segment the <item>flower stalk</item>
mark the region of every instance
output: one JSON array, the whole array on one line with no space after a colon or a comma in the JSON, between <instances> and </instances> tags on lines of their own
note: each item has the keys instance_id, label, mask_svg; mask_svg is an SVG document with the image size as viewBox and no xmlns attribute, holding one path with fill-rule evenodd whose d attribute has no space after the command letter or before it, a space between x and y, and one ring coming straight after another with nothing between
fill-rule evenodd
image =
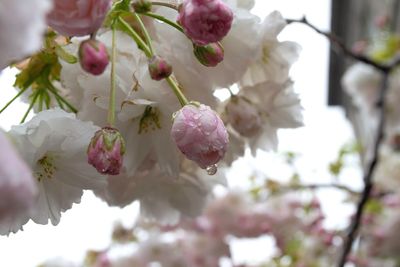
<instances>
[{"instance_id":1,"label":"flower stalk","mask_svg":"<svg viewBox=\"0 0 400 267\"><path fill-rule=\"evenodd\" d=\"M163 22L171 26L181 32L184 33L183 27L179 25L179 24L168 19L163 16L160 15L152 12L141 13L143 15L154 18L155 19Z\"/></svg>"},{"instance_id":2,"label":"flower stalk","mask_svg":"<svg viewBox=\"0 0 400 267\"><path fill-rule=\"evenodd\" d=\"M133 14L135 18L139 24L140 28L141 28L145 38L149 51L152 57L153 55L154 57L154 49L152 43L151 38L147 30L146 29L144 24L142 20L138 14L137 13L133 13Z\"/></svg>"},{"instance_id":3,"label":"flower stalk","mask_svg":"<svg viewBox=\"0 0 400 267\"><path fill-rule=\"evenodd\" d=\"M115 113L116 85L116 55L116 31L115 24L113 24L112 27L112 45L111 66L111 81L110 96L109 101L108 116L107 121L110 126L114 126L115 122Z\"/></svg>"},{"instance_id":4,"label":"flower stalk","mask_svg":"<svg viewBox=\"0 0 400 267\"><path fill-rule=\"evenodd\" d=\"M154 5L161 6L176 10L177 11L179 11L179 7L176 5L169 3L165 2L153 1L151 2L153 6Z\"/></svg>"},{"instance_id":5,"label":"flower stalk","mask_svg":"<svg viewBox=\"0 0 400 267\"><path fill-rule=\"evenodd\" d=\"M118 17L118 21L126 32L132 37L137 44L144 52L147 58L151 59L154 55L154 50L152 44L151 38L142 20L138 14L134 14L137 20L146 39L145 43L138 33L125 21L120 17ZM188 104L189 102L179 87L176 81L170 76L165 78L165 79L172 90L177 97L181 105L184 106Z\"/></svg>"}]
</instances>

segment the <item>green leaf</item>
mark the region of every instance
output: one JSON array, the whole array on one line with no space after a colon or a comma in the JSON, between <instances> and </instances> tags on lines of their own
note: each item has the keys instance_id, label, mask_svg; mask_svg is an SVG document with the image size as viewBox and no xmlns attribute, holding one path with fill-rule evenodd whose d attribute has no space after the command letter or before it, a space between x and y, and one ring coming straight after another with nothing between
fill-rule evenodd
<instances>
[{"instance_id":1,"label":"green leaf","mask_svg":"<svg viewBox=\"0 0 400 267\"><path fill-rule=\"evenodd\" d=\"M365 209L367 213L375 214L376 215L380 214L383 210L384 208L381 202L375 199L370 199L367 204Z\"/></svg>"},{"instance_id":2,"label":"green leaf","mask_svg":"<svg viewBox=\"0 0 400 267\"><path fill-rule=\"evenodd\" d=\"M343 168L343 161L339 159L339 160L336 161L332 163L330 163L329 168L330 173L335 176L338 176L341 172Z\"/></svg>"},{"instance_id":3,"label":"green leaf","mask_svg":"<svg viewBox=\"0 0 400 267\"><path fill-rule=\"evenodd\" d=\"M285 249L285 253L293 258L295 258L297 257L298 253L302 246L302 244L301 240L297 239L293 239L289 241Z\"/></svg>"},{"instance_id":4,"label":"green leaf","mask_svg":"<svg viewBox=\"0 0 400 267\"><path fill-rule=\"evenodd\" d=\"M60 45L56 46L55 51L58 57L64 61L70 64L74 64L78 62L78 58L75 56L71 54L66 51L60 46L58 46Z\"/></svg>"},{"instance_id":5,"label":"green leaf","mask_svg":"<svg viewBox=\"0 0 400 267\"><path fill-rule=\"evenodd\" d=\"M123 15L130 14L130 6L131 0L121 0L117 2L116 2L111 9L106 18L104 24L107 27L111 27L112 24L115 23L116 19L120 16Z\"/></svg>"},{"instance_id":6,"label":"green leaf","mask_svg":"<svg viewBox=\"0 0 400 267\"><path fill-rule=\"evenodd\" d=\"M400 46L400 37L393 34L391 34L387 38L386 37L382 43L382 48L376 51L372 54L373 59L374 59L380 62L384 62L392 59L397 53Z\"/></svg>"}]
</instances>

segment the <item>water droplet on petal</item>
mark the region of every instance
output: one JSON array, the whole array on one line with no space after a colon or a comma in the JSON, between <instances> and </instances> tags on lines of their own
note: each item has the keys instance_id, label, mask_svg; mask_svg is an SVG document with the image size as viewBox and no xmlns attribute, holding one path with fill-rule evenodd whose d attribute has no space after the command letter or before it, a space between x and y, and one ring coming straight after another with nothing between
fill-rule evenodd
<instances>
[{"instance_id":1,"label":"water droplet on petal","mask_svg":"<svg viewBox=\"0 0 400 267\"><path fill-rule=\"evenodd\" d=\"M209 165L206 169L208 175L215 175L217 172L218 168L216 164L210 166Z\"/></svg>"}]
</instances>

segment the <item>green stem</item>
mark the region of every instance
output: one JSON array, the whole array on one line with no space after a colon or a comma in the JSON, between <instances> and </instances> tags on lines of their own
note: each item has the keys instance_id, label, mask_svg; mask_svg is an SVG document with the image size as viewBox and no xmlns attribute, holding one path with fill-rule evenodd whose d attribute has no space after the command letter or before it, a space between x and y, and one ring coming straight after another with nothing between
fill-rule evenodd
<instances>
[{"instance_id":1,"label":"green stem","mask_svg":"<svg viewBox=\"0 0 400 267\"><path fill-rule=\"evenodd\" d=\"M153 47L151 38L142 20L138 14L137 13L133 13L134 16L138 22L144 35L147 45L152 56L154 56L154 49Z\"/></svg>"},{"instance_id":2,"label":"green stem","mask_svg":"<svg viewBox=\"0 0 400 267\"><path fill-rule=\"evenodd\" d=\"M177 7L176 5L164 2L162 2L152 1L152 3L151 1L152 5L162 6L167 7L173 9L177 11L179 11L178 5Z\"/></svg>"},{"instance_id":3,"label":"green stem","mask_svg":"<svg viewBox=\"0 0 400 267\"><path fill-rule=\"evenodd\" d=\"M167 77L166 80L171 88L174 92L178 99L182 107L188 104L189 102L180 89L178 85L171 77Z\"/></svg>"},{"instance_id":4,"label":"green stem","mask_svg":"<svg viewBox=\"0 0 400 267\"><path fill-rule=\"evenodd\" d=\"M110 97L109 101L108 118L108 125L113 126L115 122L115 112L116 92L116 69L115 69L117 52L116 45L116 31L115 24L113 24L112 27L112 46L111 67L111 80Z\"/></svg>"},{"instance_id":5,"label":"green stem","mask_svg":"<svg viewBox=\"0 0 400 267\"><path fill-rule=\"evenodd\" d=\"M20 123L24 123L26 119L33 107L40 93L40 90L38 90L38 91L34 93L34 96L29 106Z\"/></svg>"},{"instance_id":6,"label":"green stem","mask_svg":"<svg viewBox=\"0 0 400 267\"><path fill-rule=\"evenodd\" d=\"M151 40L146 28L145 27L143 23L140 23L141 28L146 37L147 40L149 44L149 46L148 46L130 25L124 21L121 17L118 17L118 21L119 21L126 31L128 31L139 47L142 47L144 52L148 58L150 58L154 56L153 51L148 47L151 46ZM177 83L170 76L166 78L166 80L177 97L179 101L182 106L187 105L189 102L180 89ZM140 21L141 21L140 17L137 16L139 22Z\"/></svg>"},{"instance_id":7,"label":"green stem","mask_svg":"<svg viewBox=\"0 0 400 267\"><path fill-rule=\"evenodd\" d=\"M152 54L151 50L149 48L145 42L144 42L140 36L125 20L120 17L118 17L118 22L119 22L121 27L132 37L141 50L145 53L148 58L151 58Z\"/></svg>"},{"instance_id":8,"label":"green stem","mask_svg":"<svg viewBox=\"0 0 400 267\"><path fill-rule=\"evenodd\" d=\"M48 78L43 79L48 87L46 88L56 97L56 101L57 99L65 104L72 112L77 113L78 111L73 105L68 102L65 98L58 94L57 90L54 86L48 79Z\"/></svg>"},{"instance_id":9,"label":"green stem","mask_svg":"<svg viewBox=\"0 0 400 267\"><path fill-rule=\"evenodd\" d=\"M56 95L55 97L56 101L61 109L65 109L64 106L64 105ZM49 109L48 106L47 109Z\"/></svg>"},{"instance_id":10,"label":"green stem","mask_svg":"<svg viewBox=\"0 0 400 267\"><path fill-rule=\"evenodd\" d=\"M183 27L179 25L179 24L172 21L168 19L163 16L159 15L155 13L149 12L145 12L147 13L142 13L142 15L148 16L163 22L173 27L179 31L183 33L184 33Z\"/></svg>"},{"instance_id":11,"label":"green stem","mask_svg":"<svg viewBox=\"0 0 400 267\"><path fill-rule=\"evenodd\" d=\"M45 101L46 109L50 109L50 105L49 101ZM58 101L59 101L57 98L55 99ZM60 101L61 105L62 107L62 104ZM64 109L63 106L62 108Z\"/></svg>"},{"instance_id":12,"label":"green stem","mask_svg":"<svg viewBox=\"0 0 400 267\"><path fill-rule=\"evenodd\" d=\"M42 89L40 89L39 98L39 106L38 108L39 112L43 111L43 95L44 93Z\"/></svg>"},{"instance_id":13,"label":"green stem","mask_svg":"<svg viewBox=\"0 0 400 267\"><path fill-rule=\"evenodd\" d=\"M17 93L0 111L1 114L8 106L9 106L20 96L30 87L26 87L24 88Z\"/></svg>"}]
</instances>

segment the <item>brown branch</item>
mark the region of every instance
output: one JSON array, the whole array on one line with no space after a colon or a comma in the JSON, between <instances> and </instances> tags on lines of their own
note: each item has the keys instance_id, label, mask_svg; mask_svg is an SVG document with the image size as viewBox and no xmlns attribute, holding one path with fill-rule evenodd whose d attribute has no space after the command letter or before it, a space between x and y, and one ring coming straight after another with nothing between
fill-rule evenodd
<instances>
[{"instance_id":1,"label":"brown branch","mask_svg":"<svg viewBox=\"0 0 400 267\"><path fill-rule=\"evenodd\" d=\"M361 193L350 188L344 185L339 184L335 183L330 183L326 184L301 184L295 185L281 186L278 191L277 193L284 193L297 190L310 190L329 189L335 189L343 191L348 193L352 195L360 195Z\"/></svg>"},{"instance_id":2,"label":"brown branch","mask_svg":"<svg viewBox=\"0 0 400 267\"><path fill-rule=\"evenodd\" d=\"M400 65L400 58L397 58L393 61L387 64L383 64L375 61L367 56L356 53L346 46L343 40L342 40L337 36L330 32L325 31L321 30L307 20L305 16L301 19L286 19L288 24L295 23L300 23L305 25L309 27L318 33L326 37L330 42L333 46L333 50L357 61L362 62L371 66L385 73L389 73L393 69L399 65Z\"/></svg>"},{"instance_id":3,"label":"brown branch","mask_svg":"<svg viewBox=\"0 0 400 267\"><path fill-rule=\"evenodd\" d=\"M344 267L346 263L354 242L357 237L358 230L360 227L362 218L366 204L370 198L371 192L374 186L373 179L373 175L379 159L379 148L384 138L385 118L385 102L386 94L388 89L389 75L400 63L400 57L395 58L393 61L384 64L377 62L366 56L357 54L347 47L343 41L332 33L323 31L310 23L309 23L305 17L300 20L287 20L288 23L301 23L306 25L318 33L326 37L330 41L332 48L336 48L336 51L342 53L346 56L355 60L369 65L379 70L383 73L383 79L378 101L376 107L379 113L379 122L375 138L372 157L364 173L364 188L361 194L361 197L358 203L356 213L350 226L344 243L342 253L337 267Z\"/></svg>"},{"instance_id":4,"label":"brown branch","mask_svg":"<svg viewBox=\"0 0 400 267\"><path fill-rule=\"evenodd\" d=\"M358 230L360 226L365 207L370 197L370 195L374 185L373 182L373 174L379 160L379 149L382 142L384 138L385 116L385 98L388 87L389 74L392 69L389 69L389 71L384 73L384 75L380 92L379 99L377 103L377 108L379 111L379 121L378 128L376 132L376 138L374 143L373 152L372 158L365 172L364 179L364 188L362 193L361 198L357 206L357 210L349 229L343 248L338 267L344 267L347 261L348 256L351 251L355 239L356 239Z\"/></svg>"}]
</instances>

